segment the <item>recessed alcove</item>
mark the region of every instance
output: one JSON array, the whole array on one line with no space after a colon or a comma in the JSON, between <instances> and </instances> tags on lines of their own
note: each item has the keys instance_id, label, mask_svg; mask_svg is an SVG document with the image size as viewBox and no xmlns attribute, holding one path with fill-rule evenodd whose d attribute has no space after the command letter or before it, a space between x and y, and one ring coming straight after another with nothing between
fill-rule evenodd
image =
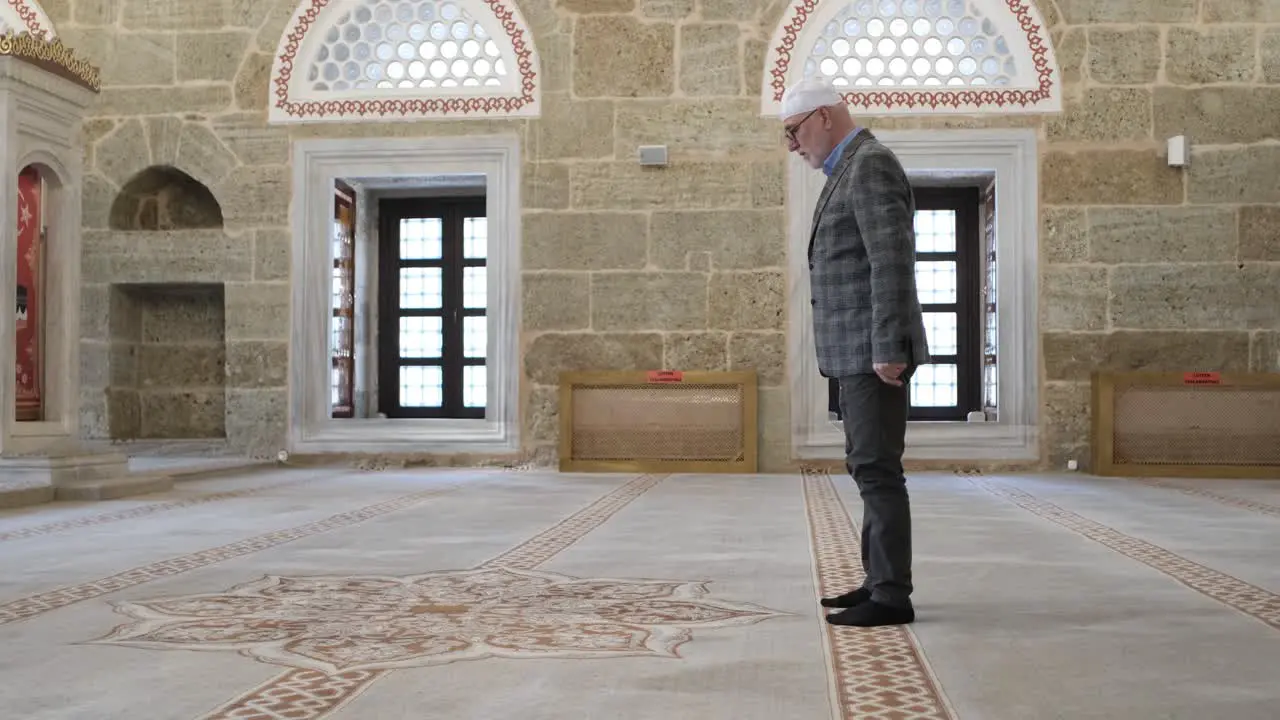
<instances>
[{"instance_id":1,"label":"recessed alcove","mask_svg":"<svg viewBox=\"0 0 1280 720\"><path fill-rule=\"evenodd\" d=\"M110 356L109 384L106 390L109 437L118 440L151 439L225 439L226 383L225 302L223 284L148 283L111 285L109 310Z\"/></svg>"},{"instance_id":2,"label":"recessed alcove","mask_svg":"<svg viewBox=\"0 0 1280 720\"><path fill-rule=\"evenodd\" d=\"M128 181L113 203L108 220L112 230L145 231L222 228L224 224L222 209L211 191L205 186L180 169L164 165L148 167Z\"/></svg>"}]
</instances>

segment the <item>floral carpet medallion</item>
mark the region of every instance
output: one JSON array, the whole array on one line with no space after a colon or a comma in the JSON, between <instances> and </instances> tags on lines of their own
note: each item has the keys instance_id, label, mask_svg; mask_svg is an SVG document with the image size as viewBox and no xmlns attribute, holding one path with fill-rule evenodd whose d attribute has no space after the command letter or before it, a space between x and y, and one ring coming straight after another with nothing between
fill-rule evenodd
<instances>
[{"instance_id":1,"label":"floral carpet medallion","mask_svg":"<svg viewBox=\"0 0 1280 720\"><path fill-rule=\"evenodd\" d=\"M486 658L594 658L635 656L679 657L677 649L692 638L692 629L751 624L787 614L748 604L709 598L704 583L641 580L581 579L555 573L501 568L484 568L400 577L354 576L265 577L221 593L116 603L116 610L136 619L91 642L158 649L236 651L265 662L332 673L344 671L407 668Z\"/></svg>"}]
</instances>

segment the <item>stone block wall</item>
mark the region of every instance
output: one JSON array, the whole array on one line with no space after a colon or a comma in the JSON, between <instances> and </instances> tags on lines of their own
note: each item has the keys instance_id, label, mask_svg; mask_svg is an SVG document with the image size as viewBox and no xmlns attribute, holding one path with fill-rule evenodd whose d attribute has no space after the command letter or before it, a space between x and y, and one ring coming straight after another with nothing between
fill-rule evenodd
<instances>
[{"instance_id":1,"label":"stone block wall","mask_svg":"<svg viewBox=\"0 0 1280 720\"><path fill-rule=\"evenodd\" d=\"M776 122L757 116L766 44L789 4L784 0L518 0L542 59L543 116L537 120L334 124L287 128L266 125L269 64L296 0L50 1L45 4L65 40L104 68L104 89L86 129L85 261L86 281L86 338L95 338L93 302L104 302L109 282L144 282L162 270L146 258L166 241L163 233L142 246L108 228L111 202L134 174L155 163L176 166L209 188L223 209L225 229L165 249L170 278L226 283L227 436L247 449L273 450L283 444L288 313L289 141L301 138L513 132L521 137L524 163L524 413L527 450L544 453L556 442L556 372L581 367L757 368L761 374L761 448L766 467L783 468L790 457L785 357L785 156ZM1066 81L1067 107L1061 116L862 119L874 128L1033 127L1042 135L1042 331L1046 460L1086 459L1088 425L1088 373L1092 368L1280 369L1280 149L1270 140L1280 136L1280 3L1272 0L1040 0ZM1169 168L1163 158L1166 137L1185 133L1196 146L1189 171ZM639 168L635 148L646 143L668 144L673 164L660 171Z\"/></svg>"},{"instance_id":2,"label":"stone block wall","mask_svg":"<svg viewBox=\"0 0 1280 720\"><path fill-rule=\"evenodd\" d=\"M1223 0L1057 0L1061 18L1053 36L1072 87L1067 112L1047 122L1042 167L1043 331L1046 389L1047 457L1058 466L1069 456L1087 460L1089 369L1199 371L1280 371L1280 150L1273 143L1280 135L1280 2ZM1166 139L1185 134L1194 147L1189 168L1169 168L1165 156Z\"/></svg>"}]
</instances>

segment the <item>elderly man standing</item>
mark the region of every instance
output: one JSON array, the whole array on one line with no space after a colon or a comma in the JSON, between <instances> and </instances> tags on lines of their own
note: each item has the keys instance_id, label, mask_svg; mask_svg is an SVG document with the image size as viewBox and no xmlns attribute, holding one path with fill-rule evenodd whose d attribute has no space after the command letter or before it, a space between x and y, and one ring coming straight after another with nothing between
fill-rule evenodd
<instances>
[{"instance_id":1,"label":"elderly man standing","mask_svg":"<svg viewBox=\"0 0 1280 720\"><path fill-rule=\"evenodd\" d=\"M861 559L866 578L862 586L839 596L821 599L822 606L841 609L827 616L828 622L839 625L874 626L910 623L914 620L910 507L902 462L909 405L908 382L916 367L928 362L927 344L915 279L914 197L906 174L896 157L868 131L856 125L844 100L829 84L809 78L786 90L781 114L789 149L828 177L816 207L808 251L817 362L822 376L838 379L846 445L846 466L858 487L864 506Z\"/></svg>"}]
</instances>

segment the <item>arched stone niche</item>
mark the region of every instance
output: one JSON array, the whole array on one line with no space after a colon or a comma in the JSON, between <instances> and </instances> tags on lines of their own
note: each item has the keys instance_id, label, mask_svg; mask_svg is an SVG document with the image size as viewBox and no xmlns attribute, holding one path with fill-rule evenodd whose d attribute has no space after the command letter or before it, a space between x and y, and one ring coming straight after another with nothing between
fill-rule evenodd
<instances>
[{"instance_id":1,"label":"arched stone niche","mask_svg":"<svg viewBox=\"0 0 1280 720\"><path fill-rule=\"evenodd\" d=\"M84 430L88 438L119 440L226 440L226 300L222 262L251 242L247 237L226 234L222 207L208 186L172 163L144 166L124 181L109 210L109 232L91 232L87 241L85 279L89 286L105 291L105 320L85 343L108 368L86 386L95 403L102 400Z\"/></svg>"},{"instance_id":2,"label":"arched stone niche","mask_svg":"<svg viewBox=\"0 0 1280 720\"><path fill-rule=\"evenodd\" d=\"M266 367L282 367L282 360L261 365L264 353L283 358L285 343L268 343L262 318L287 300L287 241L262 227L276 225L289 215L289 192L272 182L276 169L245 164L205 118L149 117L116 120L93 141L84 227L82 291L95 312L83 327L81 346L89 366L118 369L94 373L82 386L82 435L96 445L116 440L189 441L251 453L279 451L279 443L268 437L256 415L235 409L261 397ZM149 317L158 333L137 334L138 322ZM142 385L129 370L136 366Z\"/></svg>"},{"instance_id":3,"label":"arched stone niche","mask_svg":"<svg viewBox=\"0 0 1280 720\"><path fill-rule=\"evenodd\" d=\"M111 207L109 225L112 230L139 231L162 231L223 228L224 222L221 206L208 188L178 168L167 166L151 166L136 174L121 190Z\"/></svg>"},{"instance_id":4,"label":"arched stone niche","mask_svg":"<svg viewBox=\"0 0 1280 720\"><path fill-rule=\"evenodd\" d=\"M18 28L6 22L0 40L0 158L0 194L6 201L0 205L0 254L8 271L0 274L0 296L7 297L15 310L0 313L0 436L0 454L41 453L70 446L78 437L80 371L79 364L82 152L78 138L84 113L99 88L99 72L57 41L46 17L24 2L26 26Z\"/></svg>"}]
</instances>

